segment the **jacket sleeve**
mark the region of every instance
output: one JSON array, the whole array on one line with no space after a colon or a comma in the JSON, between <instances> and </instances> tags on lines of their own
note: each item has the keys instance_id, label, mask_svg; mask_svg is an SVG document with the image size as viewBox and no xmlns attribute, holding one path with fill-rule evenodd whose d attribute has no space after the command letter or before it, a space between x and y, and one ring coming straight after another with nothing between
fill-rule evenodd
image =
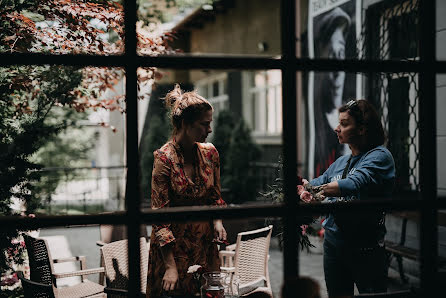
<instances>
[{"instance_id":1,"label":"jacket sleeve","mask_svg":"<svg viewBox=\"0 0 446 298\"><path fill-rule=\"evenodd\" d=\"M310 181L308 182L313 186L317 186L325 184L330 182L328 178L333 164L323 173L323 174L318 177L313 179Z\"/></svg>"},{"instance_id":2,"label":"jacket sleeve","mask_svg":"<svg viewBox=\"0 0 446 298\"><path fill-rule=\"evenodd\" d=\"M166 154L158 150L154 152L154 162L153 166L151 188L152 186L151 195L151 208L155 210L161 208L169 207L170 203L169 194L169 187L171 166L171 162L166 155ZM170 224L155 225L155 223L152 227L156 236L156 240L161 247L176 240L171 230Z\"/></svg>"},{"instance_id":3,"label":"jacket sleeve","mask_svg":"<svg viewBox=\"0 0 446 298\"><path fill-rule=\"evenodd\" d=\"M393 158L389 152L379 150L375 150L368 153L356 168L344 179L338 180L339 188L342 196L360 196L360 194L377 195L382 195L391 193L395 177L395 168Z\"/></svg>"}]
</instances>

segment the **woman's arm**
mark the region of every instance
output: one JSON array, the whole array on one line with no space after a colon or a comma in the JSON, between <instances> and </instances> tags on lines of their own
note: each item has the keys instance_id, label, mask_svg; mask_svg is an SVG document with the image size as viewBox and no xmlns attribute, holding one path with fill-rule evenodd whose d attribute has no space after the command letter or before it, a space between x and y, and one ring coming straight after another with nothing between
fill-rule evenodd
<instances>
[{"instance_id":1,"label":"woman's arm","mask_svg":"<svg viewBox=\"0 0 446 298\"><path fill-rule=\"evenodd\" d=\"M221 195L220 169L220 163L218 151L217 151L214 146L211 150L214 169L214 186L216 195L214 205L221 206L226 206L226 204L222 198ZM214 230L218 241L226 241L227 237L227 234L221 219L216 219L218 220L214 220Z\"/></svg>"},{"instance_id":2,"label":"woman's arm","mask_svg":"<svg viewBox=\"0 0 446 298\"><path fill-rule=\"evenodd\" d=\"M152 182L151 205L152 209L157 209L167 207L170 205L169 195L170 167L170 162L165 153L157 150L154 154L154 165L152 173ZM171 243L175 241L175 238L170 228L170 224L157 225L153 224L152 227L156 236L156 240L159 244L163 260L166 270L163 279L163 289L167 291L175 289L178 281L178 273L174 257Z\"/></svg>"},{"instance_id":3,"label":"woman's arm","mask_svg":"<svg viewBox=\"0 0 446 298\"><path fill-rule=\"evenodd\" d=\"M337 181L333 181L333 182L328 183L321 186L322 189L320 193L321 193L322 196L327 197L337 197L341 196L341 194L338 182Z\"/></svg>"},{"instance_id":4,"label":"woman's arm","mask_svg":"<svg viewBox=\"0 0 446 298\"><path fill-rule=\"evenodd\" d=\"M385 151L379 150L374 150L368 154L359 164L354 166L354 170L346 178L336 181L335 181L322 185L322 195L336 197L353 195L358 196L362 189L368 189L369 191L373 188L386 188L385 186L388 181L393 181L395 174L394 164L393 159L390 154ZM380 191L385 191L384 189Z\"/></svg>"},{"instance_id":5,"label":"woman's arm","mask_svg":"<svg viewBox=\"0 0 446 298\"><path fill-rule=\"evenodd\" d=\"M166 269L165 273L163 277L162 285L164 290L166 291L170 291L175 289L177 285L178 281L178 273L171 245L165 245L161 247L161 252L164 264Z\"/></svg>"}]
</instances>

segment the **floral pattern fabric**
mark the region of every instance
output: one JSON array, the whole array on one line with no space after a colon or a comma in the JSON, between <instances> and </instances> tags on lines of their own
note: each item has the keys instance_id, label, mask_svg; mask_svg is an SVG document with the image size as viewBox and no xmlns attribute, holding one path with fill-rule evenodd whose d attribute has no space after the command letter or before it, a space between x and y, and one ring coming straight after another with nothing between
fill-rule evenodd
<instances>
[{"instance_id":1,"label":"floral pattern fabric","mask_svg":"<svg viewBox=\"0 0 446 298\"><path fill-rule=\"evenodd\" d=\"M195 143L196 154L195 176L193 180L184 172L184 160L180 146L173 139L154 152L154 162L152 176L152 182L151 205L152 209L182 206L200 206L207 205L226 206L221 197L220 176L220 165L218 152L211 143ZM147 296L152 298L164 295L162 288L162 281L165 271L164 263L161 254L160 247L171 244L179 276L179 285L177 290L167 294L182 296L193 295L199 292L199 286L193 279L193 274L187 274L188 267L194 265L201 265L205 271L219 271L220 265L217 246L214 240L214 230L212 221L204 222L172 223L152 226L151 245L149 256L149 266Z\"/></svg>"}]
</instances>

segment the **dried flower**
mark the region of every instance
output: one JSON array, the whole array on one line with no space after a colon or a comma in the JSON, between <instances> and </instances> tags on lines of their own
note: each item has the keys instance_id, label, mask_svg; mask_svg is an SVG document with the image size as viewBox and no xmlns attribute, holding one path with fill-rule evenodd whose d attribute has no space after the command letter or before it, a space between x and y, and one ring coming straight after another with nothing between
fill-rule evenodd
<instances>
[{"instance_id":1,"label":"dried flower","mask_svg":"<svg viewBox=\"0 0 446 298\"><path fill-rule=\"evenodd\" d=\"M202 266L200 265L191 265L193 266L189 266L187 272L188 273L198 273L199 269L201 271Z\"/></svg>"}]
</instances>

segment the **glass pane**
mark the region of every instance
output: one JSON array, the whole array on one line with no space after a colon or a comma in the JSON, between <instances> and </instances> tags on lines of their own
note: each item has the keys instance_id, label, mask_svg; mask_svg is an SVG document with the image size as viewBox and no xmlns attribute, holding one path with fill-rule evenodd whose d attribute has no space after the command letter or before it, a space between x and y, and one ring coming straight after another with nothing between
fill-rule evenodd
<instances>
[{"instance_id":1,"label":"glass pane","mask_svg":"<svg viewBox=\"0 0 446 298\"><path fill-rule=\"evenodd\" d=\"M443 16L445 15L446 11L446 3L443 1L436 1L436 36L436 59L439 60L446 60L445 48L446 46L446 21L444 17Z\"/></svg>"},{"instance_id":2,"label":"glass pane","mask_svg":"<svg viewBox=\"0 0 446 298\"><path fill-rule=\"evenodd\" d=\"M163 260L160 255L162 250L161 243L175 239L176 244L173 250L178 272L181 278L181 289L176 292L181 296L201 288L206 289L207 272L219 270L230 277L229 271L236 266L238 267L238 275L232 275L232 280L234 284L232 296L228 292L231 279L222 279L221 285L225 292L225 297L234 297L238 286L239 293L245 293L249 290L248 285L253 282L258 286L270 288L275 297L279 297L283 281L283 259L282 224L279 218L244 217L235 219L223 219L221 222L224 228L226 240L221 239L214 234L214 230L219 231L218 225L214 227L211 221L191 221L178 223L170 222L147 224L151 233L150 253L152 260L151 264L153 275L148 276L149 289L155 294L159 291L158 286L161 280L156 273L163 269ZM234 253L238 253L238 261L234 257ZM190 258L192 252L196 260Z\"/></svg>"},{"instance_id":3,"label":"glass pane","mask_svg":"<svg viewBox=\"0 0 446 298\"><path fill-rule=\"evenodd\" d=\"M387 213L385 217L386 234L383 228L376 238L372 237L373 231L367 228L364 220L367 216L367 211L355 212L361 220L356 222L352 221L347 224L335 217L335 223L338 222L339 226L334 226L323 216L314 220L305 230L304 236L310 241L311 245L308 249L303 249L299 261L301 275L310 278L320 286L321 297L328 297L328 293L334 293L353 294L366 293L365 287L373 280L382 280L376 283L374 292L395 292L419 287L420 269L418 258L420 233L419 226L419 217L417 212L410 211ZM357 280L356 284L346 282L351 272L347 268L351 268L358 273L362 271L364 279L358 275L353 277ZM346 283L347 288L342 289L340 285ZM340 237L344 237L342 242Z\"/></svg>"},{"instance_id":4,"label":"glass pane","mask_svg":"<svg viewBox=\"0 0 446 298\"><path fill-rule=\"evenodd\" d=\"M280 35L280 2L272 1L265 3L259 0L233 1L198 0L190 1L171 1L167 0L153 1L145 0L140 3L140 20L145 25L146 43L141 49L149 49L141 52L142 55L149 54L152 48L154 53L160 49L166 49L173 54L193 54L252 55L275 56L281 54ZM150 42L159 42L161 47L154 46Z\"/></svg>"},{"instance_id":5,"label":"glass pane","mask_svg":"<svg viewBox=\"0 0 446 298\"><path fill-rule=\"evenodd\" d=\"M30 52L52 54L81 54L99 55L122 54L124 50L124 10L119 1L85 1L81 2L73 1L56 2L49 5L45 2L37 2L33 4L12 1L3 4L2 10L3 28L7 28L2 34L0 46L0 52Z\"/></svg>"},{"instance_id":6,"label":"glass pane","mask_svg":"<svg viewBox=\"0 0 446 298\"><path fill-rule=\"evenodd\" d=\"M402 0L398 1L369 1L355 0L331 2L312 0L307 2L301 2L301 16L302 38L301 49L303 57L338 59L368 59L387 60L416 59L419 55L419 35L418 14L419 1Z\"/></svg>"},{"instance_id":7,"label":"glass pane","mask_svg":"<svg viewBox=\"0 0 446 298\"><path fill-rule=\"evenodd\" d=\"M146 109L140 111L141 130L140 155L142 176L141 189L143 196L142 206L149 209L152 194L152 178L154 158L153 152L162 147L166 150L172 145L173 135L173 123L163 100L174 88L175 83L179 83L183 93L196 89L196 86L213 86L214 92L198 95L205 96L213 108L211 127L212 132L203 132L207 139L198 142L210 142L215 146L219 154L220 170L220 181L223 200L228 204L261 203L270 204L274 202L263 194L271 186L275 184L275 179L279 177L282 149L282 115L281 72L277 70L258 71L242 70L221 71L217 70L181 70L157 69L156 81L147 83L147 89L140 88L140 97L146 97ZM186 169L184 176L188 179L192 177L213 181L213 172L198 176ZM176 96L175 106L187 102L188 95ZM249 85L250 79L256 75L261 78L260 85ZM224 89L216 88L223 81L227 82L227 93L222 93ZM172 164L183 164L183 157L178 154L178 161ZM175 110L181 115L186 108L182 107ZM177 130L182 129L177 122Z\"/></svg>"},{"instance_id":8,"label":"glass pane","mask_svg":"<svg viewBox=\"0 0 446 298\"><path fill-rule=\"evenodd\" d=\"M345 140L340 139L335 131L339 123L339 114L338 109L352 99L365 99L375 108L384 132L384 143L380 139L380 144L384 144L392 153L397 174L396 181L396 190L419 190L419 130L419 116L418 112L419 92L418 75L414 73L377 73L359 74L340 72L317 72L305 74L303 85L308 87L308 104L305 108L309 122L308 133L305 138L308 152L308 169L309 177L319 177L336 160L343 155L349 155L351 151ZM369 143L375 139L369 137Z\"/></svg>"},{"instance_id":9,"label":"glass pane","mask_svg":"<svg viewBox=\"0 0 446 298\"><path fill-rule=\"evenodd\" d=\"M445 110L446 106L446 102L444 99L446 92L446 75L440 74L436 76L436 125L437 133L436 131L437 141L437 165L445 164L445 158L443 153L446 148L446 122L441 112ZM446 196L446 170L441 166L437 166L437 184L438 190L439 195Z\"/></svg>"},{"instance_id":10,"label":"glass pane","mask_svg":"<svg viewBox=\"0 0 446 298\"><path fill-rule=\"evenodd\" d=\"M124 96L123 71L117 68L84 68L61 66L11 66L0 69L3 87L1 93L2 136L1 143L8 150L2 150L2 177L10 184L9 195L14 202L17 198L16 212L52 214L88 214L106 211L123 210L124 206L125 174L124 152L125 147Z\"/></svg>"}]
</instances>

